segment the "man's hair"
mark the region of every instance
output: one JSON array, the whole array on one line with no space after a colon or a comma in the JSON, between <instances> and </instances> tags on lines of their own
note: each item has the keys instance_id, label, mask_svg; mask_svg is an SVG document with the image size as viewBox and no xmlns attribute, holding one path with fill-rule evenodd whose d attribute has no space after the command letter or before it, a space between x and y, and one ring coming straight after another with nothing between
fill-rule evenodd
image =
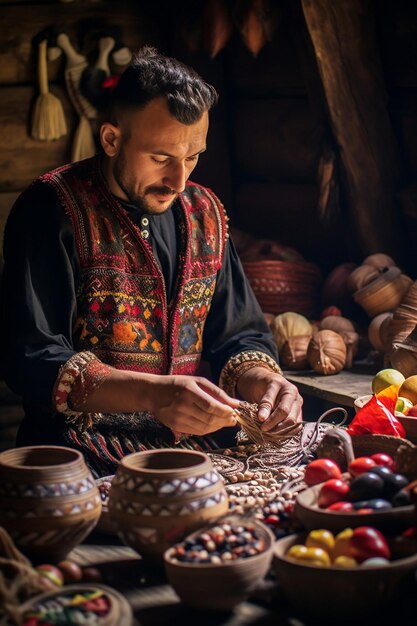
<instances>
[{"instance_id":1,"label":"man's hair","mask_svg":"<svg viewBox=\"0 0 417 626\"><path fill-rule=\"evenodd\" d=\"M218 97L216 90L202 79L193 69L185 65L176 59L160 54L155 48L145 46L136 53L128 66L121 76L110 98L109 117L111 122L117 124L119 115L123 111L143 108L152 100L159 97L165 97L170 112L179 122L188 125L198 122L203 113L209 110L216 104Z\"/></svg>"}]
</instances>

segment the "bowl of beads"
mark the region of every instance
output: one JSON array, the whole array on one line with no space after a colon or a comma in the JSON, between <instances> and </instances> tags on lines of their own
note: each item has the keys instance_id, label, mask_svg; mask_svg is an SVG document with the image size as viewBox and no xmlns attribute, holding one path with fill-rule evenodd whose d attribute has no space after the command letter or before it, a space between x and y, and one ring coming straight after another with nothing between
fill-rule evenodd
<instances>
[{"instance_id":1,"label":"bowl of beads","mask_svg":"<svg viewBox=\"0 0 417 626\"><path fill-rule=\"evenodd\" d=\"M164 555L165 570L168 580L184 604L196 608L208 610L230 610L249 596L261 583L269 569L272 557L273 534L263 523L256 520L238 516L230 516L187 536L184 541L176 544L167 550Z\"/></svg>"},{"instance_id":2,"label":"bowl of beads","mask_svg":"<svg viewBox=\"0 0 417 626\"><path fill-rule=\"evenodd\" d=\"M102 477L96 480L96 485L97 485L102 503L102 511L95 530L105 534L116 534L116 526L111 518L108 507L108 499L111 485L114 475L110 475L108 476Z\"/></svg>"},{"instance_id":3,"label":"bowl of beads","mask_svg":"<svg viewBox=\"0 0 417 626\"><path fill-rule=\"evenodd\" d=\"M374 527L364 525L355 529L346 528L336 535L324 528L307 533L290 535L277 541L274 546L273 567L279 587L293 606L310 617L319 614L323 620L333 617L332 623L338 623L344 619L350 624L354 621L386 606L392 606L396 599L401 600L401 594L409 594L414 583L413 574L417 566L417 543L414 537L408 537L407 533L397 536L387 536Z\"/></svg>"},{"instance_id":4,"label":"bowl of beads","mask_svg":"<svg viewBox=\"0 0 417 626\"><path fill-rule=\"evenodd\" d=\"M22 619L18 622L26 626L32 626L48 624L84 624L100 626L133 626L133 617L132 610L127 600L116 590L105 585L97 584L80 583L75 585L69 585L57 590L46 592L33 598L20 606L20 615Z\"/></svg>"}]
</instances>

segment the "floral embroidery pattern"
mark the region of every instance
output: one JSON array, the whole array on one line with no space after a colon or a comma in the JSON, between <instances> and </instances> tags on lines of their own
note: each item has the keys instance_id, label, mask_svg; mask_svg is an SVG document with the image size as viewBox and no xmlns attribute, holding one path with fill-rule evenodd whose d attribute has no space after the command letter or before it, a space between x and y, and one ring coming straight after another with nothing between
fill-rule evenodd
<instances>
[{"instance_id":1,"label":"floral embroidery pattern","mask_svg":"<svg viewBox=\"0 0 417 626\"><path fill-rule=\"evenodd\" d=\"M110 193L99 172L97 159L93 158L72 166L65 166L42 177L55 186L73 224L82 271L81 284L77 298L78 314L74 329L76 348L80 351L91 351L105 362L116 367L154 373L177 372L193 374L197 369L202 349L202 339L205 323L215 288L217 272L221 266L227 234L227 223L223 206L212 192L190 182L180 197L181 207L179 212L180 252L179 273L181 278L173 305L168 309L161 271L149 244L143 240L136 225Z\"/></svg>"}]
</instances>

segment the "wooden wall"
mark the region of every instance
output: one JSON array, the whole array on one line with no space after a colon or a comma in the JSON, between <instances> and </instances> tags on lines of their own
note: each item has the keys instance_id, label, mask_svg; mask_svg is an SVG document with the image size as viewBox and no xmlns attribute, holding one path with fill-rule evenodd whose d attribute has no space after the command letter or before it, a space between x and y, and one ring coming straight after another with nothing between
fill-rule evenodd
<instances>
[{"instance_id":1,"label":"wooden wall","mask_svg":"<svg viewBox=\"0 0 417 626\"><path fill-rule=\"evenodd\" d=\"M60 30L67 32L71 40L78 41L81 28L89 22L120 27L123 33L123 42L134 50L144 43L146 31L148 42L158 38L154 28L146 24L138 2L117 2L118 12L111 11L111 21L107 19L112 2L76 2L72 3L48 2L29 3L21 2L10 3L0 0L0 22L2 26L0 53L0 123L3 130L2 145L0 151L0 192L19 191L40 173L69 160L69 148L76 121L76 115L66 93L63 77L64 57L47 64L51 90L62 101L69 128L68 135L54 142L39 142L28 136L30 113L37 92L36 77L36 62L31 43L33 37L47 27L56 26ZM88 46L81 50L85 54L90 55L94 53Z\"/></svg>"},{"instance_id":2,"label":"wooden wall","mask_svg":"<svg viewBox=\"0 0 417 626\"><path fill-rule=\"evenodd\" d=\"M50 0L33 2L0 0L0 125L1 131L0 160L0 234L3 234L4 224L11 206L20 191L40 174L69 161L71 144L78 118L66 92L64 77L64 56L48 64L49 89L62 101L69 133L57 141L37 141L30 137L30 119L35 97L38 93L36 71L36 57L32 45L32 38L46 28L54 26L61 32L66 32L79 50L94 62L96 51L93 39L87 36L97 28L105 28L110 24L121 29L123 43L134 51L145 43L160 45L160 30L157 21L149 19L145 1L127 0L93 2L85 0L66 3ZM19 398L8 390L0 379L0 450L13 444L14 438L23 413ZM110 69L115 73L118 68L113 64ZM81 41L82 32L88 33Z\"/></svg>"},{"instance_id":3,"label":"wooden wall","mask_svg":"<svg viewBox=\"0 0 417 626\"><path fill-rule=\"evenodd\" d=\"M218 82L221 98L226 100L226 109L219 127L229 137L229 155L216 168L204 173L202 183L209 176L217 190L225 168L230 175L230 189L225 192L234 225L260 237L270 237L293 246L309 260L317 262L325 274L342 261L359 261L375 250L367 249L379 241L390 242L391 232L384 215L384 206L375 209L376 216L368 228L375 233L357 233L352 226L352 208L346 174L341 167L342 149L334 132L315 53L298 0L280 0L272 4L279 7L279 20L272 41L263 48L256 58L249 53L236 30L225 49L211 62L199 51L191 54L176 37L174 52L206 75L207 69ZM400 247L398 261L413 278L417 278L414 254L414 234L417 230L417 2L413 0L363 0L365 24L358 23L357 37L369 37L368 53L356 58L353 65L346 58L345 69L354 86L356 76L372 75L375 67L375 82L382 81L373 92L381 94L378 102L379 116L387 114L386 135L392 134L398 151L399 171L393 192L394 220L399 231ZM324 213L318 207L318 166L320 157L326 157L330 145L335 155L335 185L331 207ZM346 11L353 0L340 0L336 3L320 0L320 5L327 6L330 23L336 13ZM340 43L346 48L355 46L355 35L347 28L340 36L348 38ZM372 146L375 151L385 150L381 141ZM370 121L379 117L368 111ZM184 0L183 4L190 6L190 0ZM346 123L351 122L346 111Z\"/></svg>"},{"instance_id":4,"label":"wooden wall","mask_svg":"<svg viewBox=\"0 0 417 626\"><path fill-rule=\"evenodd\" d=\"M75 0L61 3L57 0L13 1L0 0L0 125L2 132L0 151L0 231L15 196L39 174L68 161L77 117L66 93L63 58L48 63L50 90L62 100L69 129L68 135L54 142L40 142L29 137L30 115L37 92L36 61L31 42L35 35L50 25L65 31L93 63L96 50L93 38L80 37L81 32L90 33L93 26L111 24L121 29L123 43L134 51L147 42L191 65L219 90L220 102L212 112L208 148L192 178L212 188L224 201L234 226L260 237L272 238L296 248L307 260L317 262L325 273L341 261L361 261L361 252L348 227L343 185L339 190L339 201L326 216L318 210L318 165L332 134L314 53L302 15L301 0L273 0L279 8L279 20L272 40L254 57L245 46L236 28L227 46L212 60L202 46L202 17L205 0L175 0L153 3L146 0ZM387 108L400 152L400 180L397 192L398 218L403 224L406 269L413 278L417 278L414 256L414 234L417 230L417 2L413 0L377 0L373 3L377 36L376 58L381 64ZM184 33L197 39L200 45L191 51ZM375 228L385 228L382 215ZM343 5L350 0L337 0Z\"/></svg>"}]
</instances>

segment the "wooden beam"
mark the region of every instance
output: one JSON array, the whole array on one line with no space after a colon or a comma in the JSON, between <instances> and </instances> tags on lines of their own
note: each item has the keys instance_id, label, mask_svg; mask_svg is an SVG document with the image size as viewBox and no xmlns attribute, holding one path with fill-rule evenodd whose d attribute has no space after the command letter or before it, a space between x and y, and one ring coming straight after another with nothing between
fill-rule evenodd
<instances>
[{"instance_id":1,"label":"wooden beam","mask_svg":"<svg viewBox=\"0 0 417 626\"><path fill-rule=\"evenodd\" d=\"M399 181L399 158L398 149L387 110L387 101L376 41L372 0L301 0L305 18L315 52L325 94L333 132L339 148L347 203L352 227L359 245L359 254L366 255L373 252L386 252L401 260L399 228L394 197Z\"/></svg>"}]
</instances>

